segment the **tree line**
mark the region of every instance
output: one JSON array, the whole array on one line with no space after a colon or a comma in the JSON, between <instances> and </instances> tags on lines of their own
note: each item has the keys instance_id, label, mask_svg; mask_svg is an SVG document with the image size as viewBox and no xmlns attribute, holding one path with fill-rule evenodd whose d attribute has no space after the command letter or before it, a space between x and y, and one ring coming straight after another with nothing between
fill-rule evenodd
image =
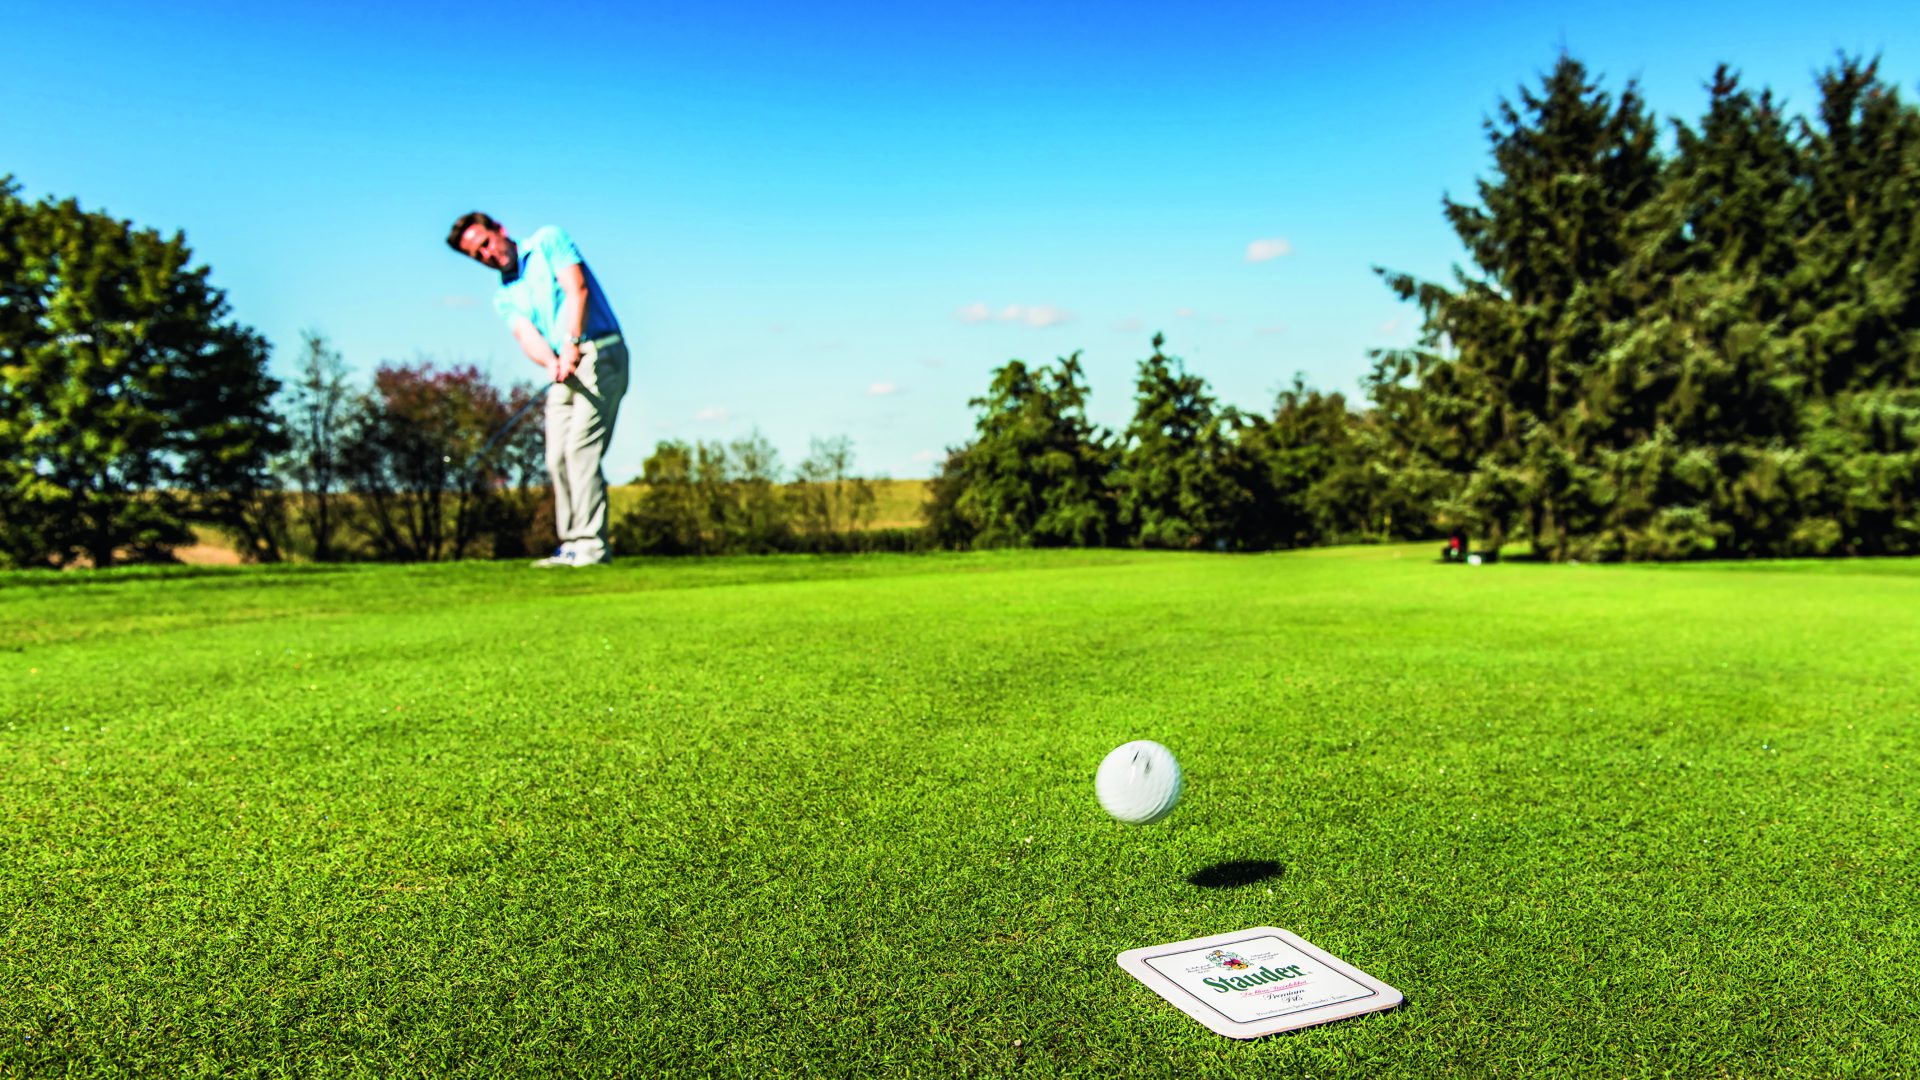
<instances>
[{"instance_id":1,"label":"tree line","mask_svg":"<svg viewBox=\"0 0 1920 1080\"><path fill-rule=\"evenodd\" d=\"M537 411L533 386L499 387L474 365L441 366L425 360L378 365L366 389L352 388L343 359L322 334L307 331L296 377L282 389L278 404L286 430L285 450L275 461L284 550L315 561L367 558L395 561L429 561L470 557L520 557L552 549L554 542L552 508L545 492L544 448ZM504 429L507 433L489 448L487 440Z\"/></svg>"},{"instance_id":2,"label":"tree line","mask_svg":"<svg viewBox=\"0 0 1920 1080\"><path fill-rule=\"evenodd\" d=\"M1727 67L1713 73L1705 116L1660 126L1631 83L1616 96L1564 55L1538 85L1501 104L1485 125L1493 165L1471 201L1442 200L1468 259L1446 283L1381 269L1386 284L1424 317L1415 347L1375 351L1359 405L1294 384L1263 417L1216 405L1201 382L1156 352L1140 365L1134 421L1118 436L1087 424L1078 354L1050 368L1004 365L980 399L974 439L951 451L936 488L930 526L947 545L1115 544L1250 549L1465 532L1492 555L1518 541L1551 560L1910 554L1920 551L1920 113L1879 76L1876 63L1843 58L1819 77L1812 114L1794 116L1770 90L1749 91Z\"/></svg>"},{"instance_id":3,"label":"tree line","mask_svg":"<svg viewBox=\"0 0 1920 1080\"><path fill-rule=\"evenodd\" d=\"M1567 57L1538 86L1503 104L1485 126L1494 166L1471 202L1444 201L1444 210L1470 261L1444 284L1386 271L1386 282L1425 316L1418 346L1377 354L1368 386L1388 476L1436 508L1438 522L1468 527L1494 548L1517 538L1552 560L1910 554L1920 549L1920 115L1870 63L1844 57L1819 76L1811 114L1794 116L1770 90L1751 91L1725 66L1712 75L1706 112L1697 122L1670 121L1668 143L1633 85L1612 95Z\"/></svg>"},{"instance_id":4,"label":"tree line","mask_svg":"<svg viewBox=\"0 0 1920 1080\"><path fill-rule=\"evenodd\" d=\"M556 542L535 385L500 386L474 365L383 362L357 386L344 359L322 333L306 331L290 380L270 376L268 343L238 321L179 233L169 237L68 200L25 201L12 177L0 177L0 567L48 567L166 561L209 529L250 561L432 560L519 557L551 549ZM789 477L770 443L758 433L730 444L663 442L647 461L639 504L613 523L618 549L643 554L906 549L919 534L869 529L875 499L870 483L854 474L851 440L822 439Z\"/></svg>"},{"instance_id":5,"label":"tree line","mask_svg":"<svg viewBox=\"0 0 1920 1080\"><path fill-rule=\"evenodd\" d=\"M498 389L473 367L385 363L365 389L349 386L345 364L318 334L307 335L296 379L284 386L268 373L268 343L232 318L229 305L179 233L169 237L67 200L26 201L12 177L0 177L0 565L24 567L167 560L175 548L196 543L199 528L215 530L251 561L348 556L405 560L527 553L542 540L542 453L536 424L506 440L481 462L467 459L532 391Z\"/></svg>"},{"instance_id":6,"label":"tree line","mask_svg":"<svg viewBox=\"0 0 1920 1080\"><path fill-rule=\"evenodd\" d=\"M527 416L483 457L477 453L534 396L534 386L500 387L475 366L383 362L358 386L342 356L321 333L305 332L290 380L270 377L265 340L237 322L184 243L65 201L24 202L11 181L0 181L6 260L0 280L0 563L20 567L163 560L203 529L215 530L251 561L427 560L527 556L554 544L540 416ZM1052 370L1012 361L994 374L974 441L949 456L920 529L873 529L873 485L856 474L851 439L814 439L808 456L790 472L761 433L727 442L663 440L646 460L631 505L616 505L611 533L617 552L659 555L860 551L1046 544L1129 544L1245 550L1421 533L1423 510L1367 480L1378 436L1339 394L1323 395L1295 381L1268 418L1221 406L1159 339L1141 369L1138 417L1118 439L1085 419L1086 388L1077 353Z\"/></svg>"},{"instance_id":7,"label":"tree line","mask_svg":"<svg viewBox=\"0 0 1920 1080\"><path fill-rule=\"evenodd\" d=\"M1015 359L996 370L987 393L970 401L977 413L974 439L948 452L926 510L930 545L952 548L1015 546L1114 546L1243 551L1423 537L1433 531L1432 507L1380 474L1379 451L1386 445L1375 414L1352 408L1343 395L1312 390L1297 375L1268 413L1250 413L1217 401L1203 379L1165 351L1165 336L1155 334L1152 354L1138 364L1132 420L1121 433L1112 432L1088 421L1086 375L1078 352L1037 368Z\"/></svg>"},{"instance_id":8,"label":"tree line","mask_svg":"<svg viewBox=\"0 0 1920 1080\"><path fill-rule=\"evenodd\" d=\"M1091 424L1079 353L1044 366L1009 360L976 399L973 437L947 453L918 530L872 530L873 490L854 473L850 440L822 439L790 474L760 434L728 443L662 441L645 462L637 501L614 518L617 549L658 555L1090 544L1243 551L1466 532L1489 553L1520 543L1550 560L1913 553L1920 549L1920 113L1866 61L1842 57L1817 78L1815 107L1803 116L1723 67L1712 76L1703 117L1658 122L1631 82L1616 94L1565 56L1484 122L1491 163L1472 200L1441 200L1467 258L1444 283L1380 269L1384 283L1423 316L1416 345L1374 352L1360 402L1293 381L1260 413L1221 404L1156 335L1137 371L1134 418L1118 433ZM307 334L295 376L284 387L267 373L267 343L237 321L184 242L63 200L24 201L11 178L0 178L0 564L26 566L160 559L207 527L228 535L249 559L520 557L552 543L539 418L530 418L484 458L475 453L535 391L494 385L475 367L385 363L359 388L323 336Z\"/></svg>"}]
</instances>

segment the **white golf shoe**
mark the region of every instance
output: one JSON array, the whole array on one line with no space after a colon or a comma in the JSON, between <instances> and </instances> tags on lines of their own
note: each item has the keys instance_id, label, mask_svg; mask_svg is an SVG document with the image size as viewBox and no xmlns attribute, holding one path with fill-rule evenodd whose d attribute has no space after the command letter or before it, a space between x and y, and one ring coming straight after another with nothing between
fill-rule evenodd
<instances>
[{"instance_id":1,"label":"white golf shoe","mask_svg":"<svg viewBox=\"0 0 1920 1080\"><path fill-rule=\"evenodd\" d=\"M530 565L536 568L566 567L575 565L572 553L564 544L554 550L553 554L545 558L533 561Z\"/></svg>"}]
</instances>

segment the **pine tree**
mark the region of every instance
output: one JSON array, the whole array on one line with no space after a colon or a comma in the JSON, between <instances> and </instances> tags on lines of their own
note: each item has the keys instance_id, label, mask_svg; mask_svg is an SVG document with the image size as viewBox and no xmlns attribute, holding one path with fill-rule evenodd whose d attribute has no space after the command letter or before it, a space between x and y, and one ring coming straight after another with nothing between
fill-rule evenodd
<instances>
[{"instance_id":1,"label":"pine tree","mask_svg":"<svg viewBox=\"0 0 1920 1080\"><path fill-rule=\"evenodd\" d=\"M1635 232L1644 238L1619 275L1632 312L1610 324L1605 372L1595 383L1592 408L1609 423L1609 435L1596 450L1604 513L1582 550L1593 557L1655 558L1772 553L1788 542L1795 513L1792 487L1778 481L1791 466L1804 387L1788 348L1789 280L1798 265L1806 224L1806 189L1791 124L1769 91L1751 95L1724 65L1711 82L1709 108L1698 129L1675 122L1676 153L1663 170L1660 194L1639 213Z\"/></svg>"},{"instance_id":2,"label":"pine tree","mask_svg":"<svg viewBox=\"0 0 1920 1080\"><path fill-rule=\"evenodd\" d=\"M1113 480L1117 501L1117 521L1130 542L1142 547L1183 548L1225 546L1238 532L1237 524L1252 499L1236 469L1238 457L1234 443L1237 415L1219 408L1201 378L1185 371L1184 364L1163 354L1164 336L1157 333L1152 340L1153 354L1139 364L1135 414L1123 436Z\"/></svg>"},{"instance_id":3,"label":"pine tree","mask_svg":"<svg viewBox=\"0 0 1920 1080\"><path fill-rule=\"evenodd\" d=\"M987 395L969 401L979 412L975 439L961 459L962 479L954 509L973 526L976 547L1095 546L1111 542L1115 534L1116 503L1111 488L1111 473L1117 454L1110 433L1086 420L1084 373L1077 352L1060 360L1057 368L1032 369L1017 359L997 369Z\"/></svg>"},{"instance_id":4,"label":"pine tree","mask_svg":"<svg viewBox=\"0 0 1920 1080\"><path fill-rule=\"evenodd\" d=\"M1607 421L1590 407L1591 386L1604 371L1602 353L1609 321L1631 314L1630 300L1617 286L1617 271L1636 242L1629 222L1657 191L1656 129L1632 83L1617 100L1590 81L1582 64L1563 55L1537 92L1522 88L1518 104L1504 101L1486 127L1494 164L1493 176L1478 183L1479 204L1444 201L1446 215L1466 249L1475 271L1457 270L1452 288L1397 274L1384 275L1401 297L1419 301L1425 317L1421 347L1403 354L1415 378L1467 409L1452 421L1472 463L1455 499L1497 550L1517 513L1537 549L1556 559L1570 557L1573 537L1589 526L1598 511L1591 452L1607 432Z\"/></svg>"},{"instance_id":5,"label":"pine tree","mask_svg":"<svg viewBox=\"0 0 1920 1080\"><path fill-rule=\"evenodd\" d=\"M1809 314L1796 328L1795 343L1818 398L1807 408L1805 443L1821 482L1817 513L1812 514L1804 535L1850 554L1909 553L1920 549L1920 111L1902 102L1896 89L1878 78L1877 63L1844 58L1821 77L1817 123L1804 124L1812 219L1800 273L1794 278L1795 298Z\"/></svg>"},{"instance_id":6,"label":"pine tree","mask_svg":"<svg viewBox=\"0 0 1920 1080\"><path fill-rule=\"evenodd\" d=\"M1308 387L1297 373L1292 384L1278 394L1271 418L1249 417L1239 437L1239 446L1252 468L1245 482L1249 494L1242 545L1251 548L1291 548L1372 538L1367 527L1369 494L1361 493L1359 506L1350 502L1356 486L1365 483L1353 438L1355 421L1342 394L1324 394Z\"/></svg>"}]
</instances>

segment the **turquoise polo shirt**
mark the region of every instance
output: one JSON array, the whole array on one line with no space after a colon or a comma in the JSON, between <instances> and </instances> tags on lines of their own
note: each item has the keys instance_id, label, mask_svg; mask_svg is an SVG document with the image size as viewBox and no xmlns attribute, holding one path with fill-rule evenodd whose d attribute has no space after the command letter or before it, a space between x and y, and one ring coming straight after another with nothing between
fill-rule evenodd
<instances>
[{"instance_id":1,"label":"turquoise polo shirt","mask_svg":"<svg viewBox=\"0 0 1920 1080\"><path fill-rule=\"evenodd\" d=\"M494 309L510 326L517 320L527 320L557 353L564 343L555 325L565 296L556 272L564 266L580 265L588 288L588 300L581 332L584 337L597 338L620 333L620 326L595 278L568 234L558 227L546 225L518 244L519 265L517 277L503 283L494 295Z\"/></svg>"}]
</instances>

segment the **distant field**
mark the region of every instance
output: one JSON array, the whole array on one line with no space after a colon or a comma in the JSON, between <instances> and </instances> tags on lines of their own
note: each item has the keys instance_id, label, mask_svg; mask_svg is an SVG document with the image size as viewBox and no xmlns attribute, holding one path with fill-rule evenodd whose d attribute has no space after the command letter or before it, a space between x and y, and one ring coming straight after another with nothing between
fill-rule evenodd
<instances>
[{"instance_id":1,"label":"distant field","mask_svg":"<svg viewBox=\"0 0 1920 1080\"><path fill-rule=\"evenodd\" d=\"M1920 562L1442 568L1425 546L1234 556L1099 551L623 562L607 571L535 571L516 564L133 570L0 578L0 1076L1164 1075L1169 1076L1893 1076L1919 1073L1920 831ZM1265 924L1287 927L1406 992L1400 1010L1249 1044L1214 1037L1116 967L1122 949ZM1190 778L1186 802L1162 825L1131 829L1099 812L1090 778L1109 747L1144 736L1172 746ZM1279 873L1235 888L1202 888L1203 870L1242 860L1271 860Z\"/></svg>"},{"instance_id":2,"label":"distant field","mask_svg":"<svg viewBox=\"0 0 1920 1080\"><path fill-rule=\"evenodd\" d=\"M902 528L917 527L922 524L921 508L929 497L929 482L924 480L870 480L870 484L876 496L872 519L865 523L866 528ZM640 484L627 484L609 488L612 511L616 516L629 512L638 501L645 486Z\"/></svg>"}]
</instances>

